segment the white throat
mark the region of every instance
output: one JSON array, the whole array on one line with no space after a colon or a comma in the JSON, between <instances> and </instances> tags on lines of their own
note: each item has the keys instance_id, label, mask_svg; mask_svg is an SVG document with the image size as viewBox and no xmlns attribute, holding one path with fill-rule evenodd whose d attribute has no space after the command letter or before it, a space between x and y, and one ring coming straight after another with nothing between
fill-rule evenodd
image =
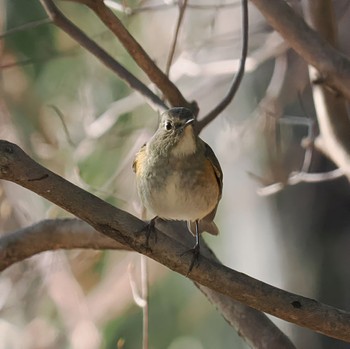
<instances>
[{"instance_id":1,"label":"white throat","mask_svg":"<svg viewBox=\"0 0 350 349\"><path fill-rule=\"evenodd\" d=\"M174 148L172 151L172 154L177 157L180 157L189 155L193 154L196 150L196 144L195 139L193 133L192 126L187 126L184 131L184 133L182 137L178 143Z\"/></svg>"}]
</instances>

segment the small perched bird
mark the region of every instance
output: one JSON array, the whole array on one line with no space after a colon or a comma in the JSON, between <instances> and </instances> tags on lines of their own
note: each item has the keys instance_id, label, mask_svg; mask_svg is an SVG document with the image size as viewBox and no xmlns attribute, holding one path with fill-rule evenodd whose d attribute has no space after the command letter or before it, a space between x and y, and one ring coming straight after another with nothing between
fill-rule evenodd
<instances>
[{"instance_id":1,"label":"small perched bird","mask_svg":"<svg viewBox=\"0 0 350 349\"><path fill-rule=\"evenodd\" d=\"M198 259L200 250L199 239L199 234L204 231L214 235L218 234L218 229L213 220L215 216L219 200L221 199L223 184L223 174L219 162L210 146L201 139L196 133L194 127L195 118L190 110L182 107L177 107L168 110L162 114L158 130L148 142L144 144L136 155L133 165L133 169L136 175L137 190L142 203L146 209L156 216L151 220L151 225L157 217L167 220L180 220L187 221L188 228L197 240L192 250L194 254L189 271L193 268L194 262Z\"/></svg>"}]
</instances>

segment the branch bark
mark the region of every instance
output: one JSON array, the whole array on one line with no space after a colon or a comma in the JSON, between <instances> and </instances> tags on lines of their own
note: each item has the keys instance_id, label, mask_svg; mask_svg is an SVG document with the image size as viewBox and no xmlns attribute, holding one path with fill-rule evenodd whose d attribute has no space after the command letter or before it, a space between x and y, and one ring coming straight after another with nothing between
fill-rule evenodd
<instances>
[{"instance_id":1,"label":"branch bark","mask_svg":"<svg viewBox=\"0 0 350 349\"><path fill-rule=\"evenodd\" d=\"M193 255L184 253L188 248L177 241L158 231L156 244L152 239L147 247L145 234L141 231L145 228L145 223L128 213L114 207L93 195L81 189L45 168L34 161L17 146L7 141L0 141L0 179L11 181L32 191L65 209L88 223L97 230L120 243L161 263L171 269L186 276ZM201 254L198 266L194 268L189 276L192 280L204 286L256 309L323 334L339 339L350 342L350 313L321 303L317 301L276 288L238 272L209 259Z\"/></svg>"}]
</instances>

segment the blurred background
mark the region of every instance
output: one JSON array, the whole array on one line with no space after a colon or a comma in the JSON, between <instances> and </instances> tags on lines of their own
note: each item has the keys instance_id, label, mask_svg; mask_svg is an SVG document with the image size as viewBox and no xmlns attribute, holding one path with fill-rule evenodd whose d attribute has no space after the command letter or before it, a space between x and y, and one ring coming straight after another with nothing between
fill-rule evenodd
<instances>
[{"instance_id":1,"label":"blurred background","mask_svg":"<svg viewBox=\"0 0 350 349\"><path fill-rule=\"evenodd\" d=\"M250 6L249 52L244 80L233 102L223 113L203 130L201 136L215 151L224 171L224 194L215 219L222 233L217 237L205 236L206 241L224 264L273 285L343 309L350 309L350 256L349 183L343 178L326 182L285 185L291 171L325 172L334 168L333 164L316 151L305 150L300 143L318 133L307 66L265 22L254 7ZM40 163L83 188L111 203L136 215L141 215L131 166L135 153L157 128L159 116L134 92L90 54L50 23L39 1L0 0L0 53L1 67L0 90L0 138L15 142ZM12 266L0 274L0 347L8 349L105 348L142 348L142 309L135 303L130 284L140 287L140 256L135 252L74 250L46 252ZM241 17L240 0L189 0L177 44L170 76L188 100L197 100L202 117L225 96L238 65L241 46ZM245 343L190 281L149 260L149 328L150 348L171 349L248 348ZM118 16L159 66L164 70L179 12L178 4L172 1L109 1ZM11 183L0 181L0 234L7 234L46 218L70 217L66 212L34 194ZM68 17L147 85L148 80L113 36L91 11L79 4L58 0L58 5ZM350 348L350 344L343 343L273 318L274 322L289 336L298 348ZM335 5L341 50L349 51L349 1L336 0ZM280 191L269 186L280 182Z\"/></svg>"}]
</instances>

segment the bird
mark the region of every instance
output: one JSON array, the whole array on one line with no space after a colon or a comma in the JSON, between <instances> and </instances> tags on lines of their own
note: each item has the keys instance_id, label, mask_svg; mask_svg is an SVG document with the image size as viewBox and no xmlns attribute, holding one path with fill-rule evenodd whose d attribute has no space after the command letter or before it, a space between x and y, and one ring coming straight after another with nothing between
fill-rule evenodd
<instances>
[{"instance_id":1,"label":"bird","mask_svg":"<svg viewBox=\"0 0 350 349\"><path fill-rule=\"evenodd\" d=\"M222 196L223 184L223 173L219 162L212 148L198 136L195 127L196 120L194 114L189 109L182 107L174 107L163 113L157 130L149 141L143 145L136 155L133 164L136 180L137 191L141 201L146 210L155 216L150 222L150 226L154 226L155 219L186 221L188 229L195 237L195 243L192 249L193 257L189 269L191 271L200 254L200 234L205 231L213 235L218 235L219 231L213 220L215 216L219 202Z\"/></svg>"}]
</instances>

